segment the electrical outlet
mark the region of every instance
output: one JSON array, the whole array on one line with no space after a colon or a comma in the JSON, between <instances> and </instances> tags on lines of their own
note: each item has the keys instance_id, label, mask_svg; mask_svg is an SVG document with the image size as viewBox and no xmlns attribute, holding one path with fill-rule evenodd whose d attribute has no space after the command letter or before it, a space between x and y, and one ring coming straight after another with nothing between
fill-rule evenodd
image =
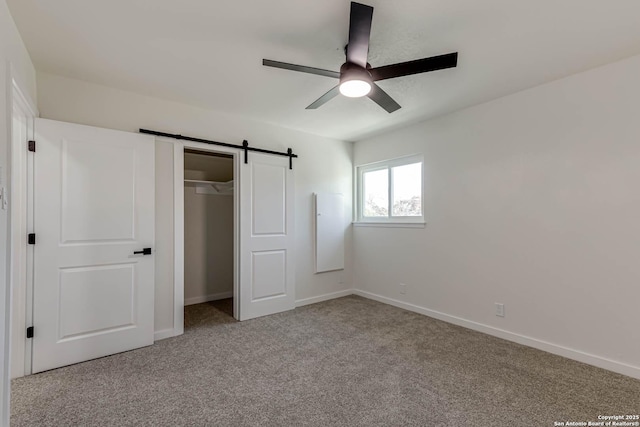
<instances>
[{"instance_id":1,"label":"electrical outlet","mask_svg":"<svg viewBox=\"0 0 640 427\"><path fill-rule=\"evenodd\" d=\"M407 285L403 283L400 283L399 286L401 296L406 294L406 289Z\"/></svg>"},{"instance_id":2,"label":"electrical outlet","mask_svg":"<svg viewBox=\"0 0 640 427\"><path fill-rule=\"evenodd\" d=\"M503 317L505 317L505 309L504 304L500 303L495 303L495 311L496 316Z\"/></svg>"}]
</instances>

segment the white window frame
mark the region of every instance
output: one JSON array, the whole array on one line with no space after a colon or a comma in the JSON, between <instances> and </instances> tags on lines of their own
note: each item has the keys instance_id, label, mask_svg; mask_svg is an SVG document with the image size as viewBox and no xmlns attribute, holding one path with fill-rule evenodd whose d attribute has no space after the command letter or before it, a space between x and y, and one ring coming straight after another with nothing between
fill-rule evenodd
<instances>
[{"instance_id":1,"label":"white window frame","mask_svg":"<svg viewBox=\"0 0 640 427\"><path fill-rule=\"evenodd\" d=\"M388 226L424 226L425 222L424 213L424 156L421 154L412 155L356 166L357 189L356 194L356 220L355 225ZM421 163L421 216L393 216L392 203L393 205L393 177L392 168L415 163ZM363 176L365 173L377 171L378 170L388 170L388 211L389 215L386 217L365 217L363 214L363 204L364 191Z\"/></svg>"}]
</instances>

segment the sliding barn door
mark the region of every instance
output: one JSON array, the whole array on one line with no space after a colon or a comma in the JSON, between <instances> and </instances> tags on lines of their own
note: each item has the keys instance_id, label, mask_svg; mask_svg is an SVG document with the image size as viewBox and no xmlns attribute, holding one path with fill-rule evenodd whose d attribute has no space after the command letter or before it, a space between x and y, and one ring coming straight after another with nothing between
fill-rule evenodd
<instances>
[{"instance_id":1,"label":"sliding barn door","mask_svg":"<svg viewBox=\"0 0 640 427\"><path fill-rule=\"evenodd\" d=\"M33 373L38 372L152 344L154 325L154 262L152 254L145 255L142 248L152 248L154 243L154 138L147 136L47 120L36 119L36 143L34 184L35 224Z\"/></svg>"},{"instance_id":2,"label":"sliding barn door","mask_svg":"<svg viewBox=\"0 0 640 427\"><path fill-rule=\"evenodd\" d=\"M250 152L248 156L248 164L242 163L240 167L241 209L240 238L240 321L288 310L295 308L294 281L294 183L293 170L289 170L289 159L286 157Z\"/></svg>"}]
</instances>

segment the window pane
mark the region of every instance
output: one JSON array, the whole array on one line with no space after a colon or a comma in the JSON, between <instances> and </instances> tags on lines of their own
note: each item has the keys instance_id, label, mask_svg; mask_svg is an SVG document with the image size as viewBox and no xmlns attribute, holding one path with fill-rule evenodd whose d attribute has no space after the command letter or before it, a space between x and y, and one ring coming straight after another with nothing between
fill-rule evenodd
<instances>
[{"instance_id":1,"label":"window pane","mask_svg":"<svg viewBox=\"0 0 640 427\"><path fill-rule=\"evenodd\" d=\"M364 217L388 217L388 169L383 169L375 171L363 173L363 207L362 211Z\"/></svg>"},{"instance_id":2,"label":"window pane","mask_svg":"<svg viewBox=\"0 0 640 427\"><path fill-rule=\"evenodd\" d=\"M422 216L421 208L422 204L421 198L422 188L421 163L415 163L392 168L393 178L393 216Z\"/></svg>"}]
</instances>

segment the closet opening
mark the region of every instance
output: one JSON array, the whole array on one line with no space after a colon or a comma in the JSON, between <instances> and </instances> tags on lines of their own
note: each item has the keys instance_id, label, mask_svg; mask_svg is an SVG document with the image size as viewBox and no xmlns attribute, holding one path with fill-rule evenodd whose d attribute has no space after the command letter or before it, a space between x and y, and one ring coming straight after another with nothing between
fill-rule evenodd
<instances>
[{"instance_id":1,"label":"closet opening","mask_svg":"<svg viewBox=\"0 0 640 427\"><path fill-rule=\"evenodd\" d=\"M238 317L234 292L235 257L236 251L234 245L235 216L234 203L234 156L226 153L185 148L184 153L184 329L219 323L235 322Z\"/></svg>"}]
</instances>

